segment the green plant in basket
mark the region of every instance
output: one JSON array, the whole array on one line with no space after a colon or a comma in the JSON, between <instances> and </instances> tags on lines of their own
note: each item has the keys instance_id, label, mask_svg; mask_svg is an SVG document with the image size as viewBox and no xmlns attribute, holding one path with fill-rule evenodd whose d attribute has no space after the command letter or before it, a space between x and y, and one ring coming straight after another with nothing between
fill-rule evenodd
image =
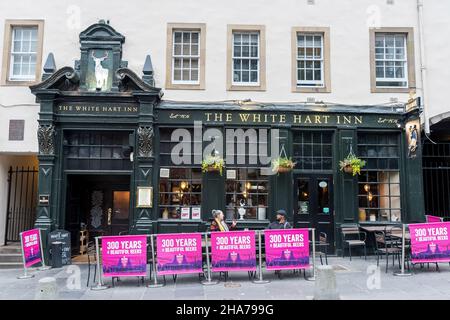
<instances>
[{"instance_id":1,"label":"green plant in basket","mask_svg":"<svg viewBox=\"0 0 450 320\"><path fill-rule=\"evenodd\" d=\"M272 161L272 170L275 172L281 173L282 172L287 172L291 171L295 167L295 163L292 160L292 158L284 157L279 157L273 160Z\"/></svg>"},{"instance_id":2,"label":"green plant in basket","mask_svg":"<svg viewBox=\"0 0 450 320\"><path fill-rule=\"evenodd\" d=\"M359 158L352 154L349 154L344 160L340 161L340 167L341 171L343 171L347 173L352 173L353 176L359 175L361 173L361 169L366 165L366 161L363 160Z\"/></svg>"},{"instance_id":3,"label":"green plant in basket","mask_svg":"<svg viewBox=\"0 0 450 320\"><path fill-rule=\"evenodd\" d=\"M219 172L221 176L222 175L225 164L224 160L220 157L218 156L214 156L210 155L205 157L202 162L202 172Z\"/></svg>"}]
</instances>

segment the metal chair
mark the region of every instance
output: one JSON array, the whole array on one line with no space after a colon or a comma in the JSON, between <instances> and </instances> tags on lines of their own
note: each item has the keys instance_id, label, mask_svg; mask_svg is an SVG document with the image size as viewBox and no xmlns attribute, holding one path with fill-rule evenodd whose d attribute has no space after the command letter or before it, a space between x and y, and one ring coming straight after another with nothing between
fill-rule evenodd
<instances>
[{"instance_id":1,"label":"metal chair","mask_svg":"<svg viewBox=\"0 0 450 320\"><path fill-rule=\"evenodd\" d=\"M93 259L94 271L93 279L95 283L95 281L97 270L97 263L96 250L95 243L94 241L90 241L87 246L88 269L87 284L87 288L89 285L91 270L91 259Z\"/></svg>"},{"instance_id":2,"label":"metal chair","mask_svg":"<svg viewBox=\"0 0 450 320\"><path fill-rule=\"evenodd\" d=\"M344 259L345 249L346 245L349 251L350 261L352 260L351 247L363 247L365 260L367 260L366 247L366 243L367 235L364 231L360 231L358 224L341 224L342 247L342 256Z\"/></svg>"},{"instance_id":3,"label":"metal chair","mask_svg":"<svg viewBox=\"0 0 450 320\"><path fill-rule=\"evenodd\" d=\"M377 266L379 266L379 261L380 255L385 255L386 257L386 274L388 270L389 259L389 255L393 255L393 267L395 262L395 257L397 256L399 263L399 267L401 267L400 256L401 252L401 248L397 247L398 246L393 246L393 243L386 240L386 236L385 232L381 231L375 231L375 239L377 259Z\"/></svg>"}]
</instances>

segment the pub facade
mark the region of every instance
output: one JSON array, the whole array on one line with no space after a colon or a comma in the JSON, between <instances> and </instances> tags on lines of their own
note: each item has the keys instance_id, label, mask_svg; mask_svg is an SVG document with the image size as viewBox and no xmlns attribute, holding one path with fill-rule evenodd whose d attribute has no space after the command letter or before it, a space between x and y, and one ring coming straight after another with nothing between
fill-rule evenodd
<instances>
[{"instance_id":1,"label":"pub facade","mask_svg":"<svg viewBox=\"0 0 450 320\"><path fill-rule=\"evenodd\" d=\"M48 231L59 229L70 230L74 244L81 230L88 230L91 236L100 235L201 232L206 231L212 219L211 210L222 209L228 221L237 220L239 229L263 229L273 220L278 209L285 209L290 222L296 227L310 227L327 234L333 250L339 247L339 226L345 223L378 224L420 221L424 220L420 146L411 150L411 143L421 143L411 132L412 125L418 121L418 110L401 105L388 107L314 104L293 104L255 103L250 100L233 102L176 102L163 100L163 90L154 86L152 62L148 55L141 76L130 70L122 56L122 48L125 38L108 24L101 22L91 26L80 34L81 56L74 66L56 70L50 57L44 67L43 81L30 88L40 104L38 136L39 144L39 201L35 226ZM367 162L360 175L347 174L339 169L339 162L349 155L355 155ZM218 154L226 160L223 173L202 171L203 154ZM280 155L290 156L295 163L294 169L284 173L273 173L270 159Z\"/></svg>"}]
</instances>

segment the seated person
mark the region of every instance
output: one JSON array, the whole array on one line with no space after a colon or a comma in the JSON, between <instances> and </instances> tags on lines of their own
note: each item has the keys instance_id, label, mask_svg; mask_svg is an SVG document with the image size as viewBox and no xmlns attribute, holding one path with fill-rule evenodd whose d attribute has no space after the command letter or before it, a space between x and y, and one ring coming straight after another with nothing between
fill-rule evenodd
<instances>
[{"instance_id":1,"label":"seated person","mask_svg":"<svg viewBox=\"0 0 450 320\"><path fill-rule=\"evenodd\" d=\"M268 229L288 229L292 228L292 227L288 221L286 219L287 216L286 211L281 209L276 212L276 221L273 222L269 224Z\"/></svg>"},{"instance_id":2,"label":"seated person","mask_svg":"<svg viewBox=\"0 0 450 320\"><path fill-rule=\"evenodd\" d=\"M226 222L224 220L224 213L220 210L213 210L212 212L214 220L211 223L210 230L211 232L220 231L229 231L235 229L237 222L236 220L233 220L232 225L228 226Z\"/></svg>"}]
</instances>

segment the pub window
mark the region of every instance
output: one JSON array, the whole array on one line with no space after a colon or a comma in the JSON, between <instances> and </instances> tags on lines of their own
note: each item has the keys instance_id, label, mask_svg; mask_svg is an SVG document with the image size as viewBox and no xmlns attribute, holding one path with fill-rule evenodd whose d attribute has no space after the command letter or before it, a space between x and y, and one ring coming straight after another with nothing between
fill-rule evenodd
<instances>
[{"instance_id":1,"label":"pub window","mask_svg":"<svg viewBox=\"0 0 450 320\"><path fill-rule=\"evenodd\" d=\"M186 219L191 219L194 210L200 210L201 204L202 173L200 168L185 168L173 167L169 169L169 178L160 178L159 185L159 205L160 217L164 219L181 219L181 212L187 212Z\"/></svg>"},{"instance_id":2,"label":"pub window","mask_svg":"<svg viewBox=\"0 0 450 320\"><path fill-rule=\"evenodd\" d=\"M296 169L315 171L332 170L332 132L302 131L294 131L293 136L293 159L296 164Z\"/></svg>"},{"instance_id":3,"label":"pub window","mask_svg":"<svg viewBox=\"0 0 450 320\"><path fill-rule=\"evenodd\" d=\"M192 166L195 164L194 160L194 156L198 156L201 158L202 154L201 152L197 154L193 152L195 151L194 144L199 142L201 146L204 141L198 140L200 141L194 141L194 132L192 128L183 128L183 130L186 130L187 135L182 137L177 140L174 136L174 141L172 141L172 135L177 128L160 128L159 133L159 153L161 166ZM173 155L172 153L175 147L180 144L181 141L189 141L192 140L190 144L190 150L184 149L182 153L175 152ZM182 163L173 163L174 157L179 157L187 160ZM185 152L190 152L187 154L183 153ZM198 163L197 166L201 166Z\"/></svg>"},{"instance_id":4,"label":"pub window","mask_svg":"<svg viewBox=\"0 0 450 320\"><path fill-rule=\"evenodd\" d=\"M175 163L172 154L173 148L181 142L179 141L172 141L172 135L177 128L159 128L159 140L160 162L161 169L169 169L164 171L169 172L168 176L160 176L159 185L159 210L160 218L165 219L192 219L194 211L201 214L199 211L201 207L202 178L201 165L194 162L194 143L198 143L202 144L202 141L191 141L189 149L183 150L183 152L175 155L181 157L186 156L187 163ZM192 128L182 128L187 130L187 136L181 137L186 141L193 140L194 134Z\"/></svg>"},{"instance_id":5,"label":"pub window","mask_svg":"<svg viewBox=\"0 0 450 320\"><path fill-rule=\"evenodd\" d=\"M358 179L360 220L367 221L401 221L400 173L399 162L400 162L399 135L395 133L358 133L358 156L366 161L366 166L361 170L361 174Z\"/></svg>"},{"instance_id":6,"label":"pub window","mask_svg":"<svg viewBox=\"0 0 450 320\"><path fill-rule=\"evenodd\" d=\"M64 150L65 168L68 170L131 170L129 139L130 132L125 131L109 132L91 132L69 131L64 133L64 142L63 140Z\"/></svg>"},{"instance_id":7,"label":"pub window","mask_svg":"<svg viewBox=\"0 0 450 320\"><path fill-rule=\"evenodd\" d=\"M227 168L227 170L236 170L236 179L227 179L226 186L226 220L238 219L242 216L244 219L257 220L265 220L267 216L269 185L268 176L261 174L261 168Z\"/></svg>"}]
</instances>

